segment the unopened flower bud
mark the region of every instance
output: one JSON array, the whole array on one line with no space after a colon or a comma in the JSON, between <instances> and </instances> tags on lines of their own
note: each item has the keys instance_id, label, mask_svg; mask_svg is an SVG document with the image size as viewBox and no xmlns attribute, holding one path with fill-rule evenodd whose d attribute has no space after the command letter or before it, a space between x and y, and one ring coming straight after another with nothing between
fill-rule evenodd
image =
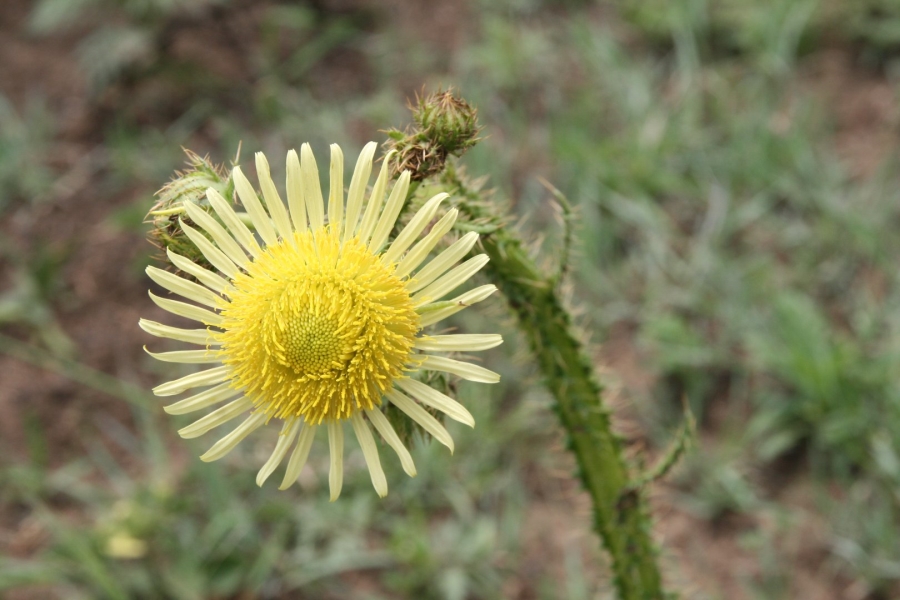
<instances>
[{"instance_id":1,"label":"unopened flower bud","mask_svg":"<svg viewBox=\"0 0 900 600\"><path fill-rule=\"evenodd\" d=\"M165 252L166 248L193 261L208 267L207 261L200 251L184 234L178 223L180 218L191 224L191 222L185 213L184 202L192 202L210 213L211 209L205 197L208 188L213 188L225 197L230 198L233 194L233 185L230 174L225 172L224 167L212 164L208 158L204 158L189 150L185 150L187 157L187 167L184 171L176 172L175 177L156 193L158 200L144 220L153 225L148 235L151 242L163 252L159 259L168 262Z\"/></svg>"},{"instance_id":2,"label":"unopened flower bud","mask_svg":"<svg viewBox=\"0 0 900 600\"><path fill-rule=\"evenodd\" d=\"M413 117L420 130L435 144L449 154L458 156L477 142L477 136L480 130L477 119L477 110L460 97L455 96L452 90L434 92L420 99L413 111Z\"/></svg>"},{"instance_id":3,"label":"unopened flower bud","mask_svg":"<svg viewBox=\"0 0 900 600\"><path fill-rule=\"evenodd\" d=\"M478 134L480 130L477 119L477 111L463 99L455 95L452 90L437 92L418 98L415 106L411 106L415 127L404 131L396 130L388 130L388 146L397 152L397 158L394 169L394 175L398 176L404 170L409 170L413 181L421 181L442 172L449 156L460 156L479 141Z\"/></svg>"}]
</instances>

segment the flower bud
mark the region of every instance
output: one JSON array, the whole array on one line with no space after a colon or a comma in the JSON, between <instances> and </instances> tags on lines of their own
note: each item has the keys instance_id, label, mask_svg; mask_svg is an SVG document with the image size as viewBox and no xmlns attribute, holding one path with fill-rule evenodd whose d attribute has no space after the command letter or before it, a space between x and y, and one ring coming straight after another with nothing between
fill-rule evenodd
<instances>
[{"instance_id":1,"label":"flower bud","mask_svg":"<svg viewBox=\"0 0 900 600\"><path fill-rule=\"evenodd\" d=\"M164 262L168 262L165 252L167 248L191 260L208 268L210 266L200 251L184 234L178 224L180 218L191 224L184 210L184 202L193 202L208 212L212 210L205 198L206 190L212 188L219 192L226 198L233 196L233 184L230 173L226 173L222 166L211 163L208 158L204 158L189 150L185 150L187 157L187 168L183 171L175 173L175 177L155 194L158 200L146 217L145 222L151 223L152 227L148 235L150 242L163 252L157 258Z\"/></svg>"},{"instance_id":2,"label":"flower bud","mask_svg":"<svg viewBox=\"0 0 900 600\"><path fill-rule=\"evenodd\" d=\"M387 132L389 137L388 146L397 153L393 176L398 176L404 170L409 170L413 181L421 181L442 172L449 156L460 156L479 141L478 134L480 130L477 119L477 111L462 98L454 95L453 90L446 90L419 97L415 106L411 106L415 126L404 131L392 130Z\"/></svg>"},{"instance_id":3,"label":"flower bud","mask_svg":"<svg viewBox=\"0 0 900 600\"><path fill-rule=\"evenodd\" d=\"M418 104L413 110L413 117L420 131L425 134L432 143L440 147L448 154L459 156L478 141L476 137L480 130L477 120L477 110L460 97L454 96L452 90L434 92L418 100Z\"/></svg>"}]
</instances>

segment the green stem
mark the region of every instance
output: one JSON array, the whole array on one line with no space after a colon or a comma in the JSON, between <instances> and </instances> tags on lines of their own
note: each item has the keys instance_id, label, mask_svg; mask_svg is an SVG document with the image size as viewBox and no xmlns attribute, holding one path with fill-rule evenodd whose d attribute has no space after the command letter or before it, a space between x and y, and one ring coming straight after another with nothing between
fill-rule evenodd
<instances>
[{"instance_id":1,"label":"green stem","mask_svg":"<svg viewBox=\"0 0 900 600\"><path fill-rule=\"evenodd\" d=\"M487 267L490 279L504 294L531 346L547 385L556 400L556 411L568 435L568 447L576 457L580 477L593 503L594 525L611 557L616 587L622 600L652 600L664 598L656 550L651 537L651 522L642 488L631 483L620 440L612 431L609 414L601 400L602 387L595 377L592 365L572 329L570 314L563 306L558 295L555 277L545 277L529 257L522 243L480 197L449 166L444 175L446 181L458 190L456 206L469 221L480 226L495 225L494 230L482 237L482 246L491 259Z\"/></svg>"}]
</instances>

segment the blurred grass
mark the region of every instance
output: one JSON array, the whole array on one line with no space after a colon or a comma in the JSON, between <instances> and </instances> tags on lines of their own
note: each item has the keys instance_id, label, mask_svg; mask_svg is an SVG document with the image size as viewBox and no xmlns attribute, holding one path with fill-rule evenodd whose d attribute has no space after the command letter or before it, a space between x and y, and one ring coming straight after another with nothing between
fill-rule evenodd
<instances>
[{"instance_id":1,"label":"blurred grass","mask_svg":"<svg viewBox=\"0 0 900 600\"><path fill-rule=\"evenodd\" d=\"M831 558L819 576L853 582L866 598L890 598L898 593L900 502L900 257L897 158L893 149L869 178L851 177L835 151L835 110L809 84L808 64L824 53L839 51L893 85L900 42L900 4L892 0L858 2L655 0L550 3L537 0L472 1L468 12L452 13L464 42L444 49L372 4L140 0L41 0L30 15L31 35L79 34L76 47L102 127L105 166L94 185L106 199L137 185L142 191L134 215L181 162L180 144L228 161L242 140L245 154L259 148L276 155L304 141L358 146L381 129L405 123L402 97L423 84L457 86L479 109L487 138L464 159L472 174L488 174L532 235L549 238L538 256L554 253L560 232L536 175L551 181L578 205L580 228L574 270L575 300L600 342L626 339L650 385L624 391L651 440L662 445L679 418L682 397L698 417L706 450L688 458L674 478L684 509L714 524L733 514L766 518L803 511L779 499L771 481L785 475L812 483ZM27 460L11 452L0 461L1 503L33 515L49 533L40 555L0 562L0 589L51 584L61 597L181 598L304 597L496 598L506 595L508 582L522 576L524 516L551 464L539 449L553 442L554 423L542 394L520 379L530 368L497 352L489 360L506 378L489 396L464 387L461 394L479 422L475 432L455 430L458 451L452 460L431 444L415 450L420 476L410 481L386 460L392 490L385 502L376 502L362 469L355 469L340 503L326 504L316 479L304 479L303 493L287 495L250 486L249 472L271 439L242 450L225 465L205 465L170 444L172 428L155 414L137 410L126 421L98 420L96 438L80 446L82 454L57 464L38 424L29 428ZM40 351L64 357L74 352L56 314L65 282L55 244L0 245L13 284L0 292L0 323L28 336ZM0 211L13 217L32 214L47 197L54 158L55 121L38 101L23 111L0 99ZM777 541L762 531L745 540L763 575L747 583L751 597L789 598L792 589ZM563 587L541 572L538 597L594 598L603 593L600 576L574 551L564 557ZM230 71L200 51L176 51L178 35L196 35L238 67Z\"/></svg>"}]
</instances>

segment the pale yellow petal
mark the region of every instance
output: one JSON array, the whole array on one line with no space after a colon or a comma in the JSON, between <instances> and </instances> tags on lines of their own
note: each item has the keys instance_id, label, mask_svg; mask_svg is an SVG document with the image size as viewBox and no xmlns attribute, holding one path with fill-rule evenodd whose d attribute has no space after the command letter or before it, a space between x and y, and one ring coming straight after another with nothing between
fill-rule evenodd
<instances>
[{"instance_id":1,"label":"pale yellow petal","mask_svg":"<svg viewBox=\"0 0 900 600\"><path fill-rule=\"evenodd\" d=\"M218 460L234 449L237 444L265 423L267 418L266 414L261 411L252 414L231 432L215 443L207 452L200 456L201 461L208 462Z\"/></svg>"},{"instance_id":2,"label":"pale yellow petal","mask_svg":"<svg viewBox=\"0 0 900 600\"><path fill-rule=\"evenodd\" d=\"M261 152L256 152L255 158L257 174L265 203L277 231L281 238L293 243L293 231L288 213L271 176L270 167L265 155Z\"/></svg>"},{"instance_id":3,"label":"pale yellow petal","mask_svg":"<svg viewBox=\"0 0 900 600\"><path fill-rule=\"evenodd\" d=\"M330 175L330 189L328 207L328 213L329 223L334 227L338 227L342 226L343 212L343 154L340 148L337 144L332 144L330 148L331 150Z\"/></svg>"},{"instance_id":4,"label":"pale yellow petal","mask_svg":"<svg viewBox=\"0 0 900 600\"><path fill-rule=\"evenodd\" d=\"M474 232L469 232L458 240L448 248L442 252L412 277L411 281L407 285L408 290L413 293L425 287L439 277L469 252L478 240L479 236Z\"/></svg>"},{"instance_id":5,"label":"pale yellow petal","mask_svg":"<svg viewBox=\"0 0 900 600\"><path fill-rule=\"evenodd\" d=\"M163 407L163 409L166 413L174 415L185 414L210 406L229 399L241 393L240 391L233 388L228 381L200 393L177 402Z\"/></svg>"},{"instance_id":6,"label":"pale yellow petal","mask_svg":"<svg viewBox=\"0 0 900 600\"><path fill-rule=\"evenodd\" d=\"M207 364L220 363L221 359L218 355L218 351L202 349L203 350L187 350L155 353L148 350L144 347L145 352L154 358L163 362L179 363L184 364Z\"/></svg>"},{"instance_id":7,"label":"pale yellow petal","mask_svg":"<svg viewBox=\"0 0 900 600\"><path fill-rule=\"evenodd\" d=\"M376 444L370 429L361 414L357 412L353 414L350 420L356 436L362 450L368 468L370 473L370 477L377 494L381 497L387 496L388 491L388 487L386 478L381 465Z\"/></svg>"},{"instance_id":8,"label":"pale yellow petal","mask_svg":"<svg viewBox=\"0 0 900 600\"><path fill-rule=\"evenodd\" d=\"M158 396L170 396L179 394L189 389L216 384L226 380L230 377L231 368L224 365L218 367L194 373L166 383L158 386L153 389L153 393Z\"/></svg>"},{"instance_id":9,"label":"pale yellow petal","mask_svg":"<svg viewBox=\"0 0 900 600\"><path fill-rule=\"evenodd\" d=\"M324 202L319 177L319 173L313 153L309 144L305 142L301 147L301 165L303 196L310 223L310 228L316 230L324 227Z\"/></svg>"},{"instance_id":10,"label":"pale yellow petal","mask_svg":"<svg viewBox=\"0 0 900 600\"><path fill-rule=\"evenodd\" d=\"M188 426L181 429L177 432L183 439L192 439L198 437L219 426L239 416L239 415L252 408L253 402L245 396L229 403L210 413Z\"/></svg>"},{"instance_id":11,"label":"pale yellow petal","mask_svg":"<svg viewBox=\"0 0 900 600\"><path fill-rule=\"evenodd\" d=\"M492 384L500 382L500 375L481 366L440 356L428 355L420 358L424 361L419 364L422 369L439 371L451 373L469 381Z\"/></svg>"},{"instance_id":12,"label":"pale yellow petal","mask_svg":"<svg viewBox=\"0 0 900 600\"><path fill-rule=\"evenodd\" d=\"M461 423L474 427L475 423L474 418L468 410L455 400L435 389L417 380L406 378L395 380L395 384L421 403L444 413L451 418Z\"/></svg>"},{"instance_id":13,"label":"pale yellow petal","mask_svg":"<svg viewBox=\"0 0 900 600\"><path fill-rule=\"evenodd\" d=\"M204 305L216 308L219 302L219 296L207 288L196 283L187 280L153 266L148 266L145 271L150 278L162 287L176 294Z\"/></svg>"},{"instance_id":14,"label":"pale yellow petal","mask_svg":"<svg viewBox=\"0 0 900 600\"><path fill-rule=\"evenodd\" d=\"M258 473L256 480L256 484L261 487L266 480L282 461L301 427L301 423L299 418L294 418L289 420L284 421L274 449L270 456Z\"/></svg>"},{"instance_id":15,"label":"pale yellow petal","mask_svg":"<svg viewBox=\"0 0 900 600\"><path fill-rule=\"evenodd\" d=\"M449 448L452 454L454 448L454 444L452 438L445 428L432 416L414 401L399 391L393 389L386 392L386 397L403 412L417 423L427 432L432 435L435 439Z\"/></svg>"},{"instance_id":16,"label":"pale yellow petal","mask_svg":"<svg viewBox=\"0 0 900 600\"><path fill-rule=\"evenodd\" d=\"M382 261L386 264L397 262L405 251L414 243L417 238L434 217L442 201L449 196L445 192L436 195L426 202L399 234L382 256Z\"/></svg>"},{"instance_id":17,"label":"pale yellow petal","mask_svg":"<svg viewBox=\"0 0 900 600\"><path fill-rule=\"evenodd\" d=\"M420 350L429 351L463 352L486 350L500 345L503 341L502 336L498 334L452 334L448 335L425 336L416 340L415 347Z\"/></svg>"},{"instance_id":18,"label":"pale yellow petal","mask_svg":"<svg viewBox=\"0 0 900 600\"><path fill-rule=\"evenodd\" d=\"M389 164L396 151L390 151L384 156L379 174L374 185L368 201L363 219L357 234L363 244L367 244L370 237L374 230L378 216L381 212L381 208L383 204L385 191L390 177Z\"/></svg>"},{"instance_id":19,"label":"pale yellow petal","mask_svg":"<svg viewBox=\"0 0 900 600\"><path fill-rule=\"evenodd\" d=\"M397 276L402 278L409 274L422 263L437 244L443 237L453 226L458 216L458 210L454 208L446 213L432 228L427 235L410 250L398 264L395 272Z\"/></svg>"},{"instance_id":20,"label":"pale yellow petal","mask_svg":"<svg viewBox=\"0 0 900 600\"><path fill-rule=\"evenodd\" d=\"M204 257L215 267L221 272L230 278L235 278L240 271L237 265L223 252L198 231L186 224L183 220L179 219L180 227L190 240L201 252Z\"/></svg>"},{"instance_id":21,"label":"pale yellow petal","mask_svg":"<svg viewBox=\"0 0 900 600\"><path fill-rule=\"evenodd\" d=\"M154 303L161 308L173 314L203 323L207 325L216 326L220 325L222 321L222 317L216 313L194 305L169 299L162 298L148 291L148 293Z\"/></svg>"},{"instance_id":22,"label":"pale yellow petal","mask_svg":"<svg viewBox=\"0 0 900 600\"><path fill-rule=\"evenodd\" d=\"M296 151L292 149L288 153L286 163L286 169L287 175L286 182L288 201L293 226L296 231L305 231L308 229L307 222L307 213L303 193L303 177L299 158Z\"/></svg>"},{"instance_id":23,"label":"pale yellow petal","mask_svg":"<svg viewBox=\"0 0 900 600\"><path fill-rule=\"evenodd\" d=\"M429 302L439 300L462 284L466 282L489 262L489 257L485 254L481 254L470 259L446 273L435 281L417 293L413 295L412 300L416 306Z\"/></svg>"},{"instance_id":24,"label":"pale yellow petal","mask_svg":"<svg viewBox=\"0 0 900 600\"><path fill-rule=\"evenodd\" d=\"M233 262L237 265L242 266L247 263L247 256L231 235L208 213L203 209L191 202L184 202L183 205L190 219L206 231L211 236L218 247Z\"/></svg>"},{"instance_id":25,"label":"pale yellow petal","mask_svg":"<svg viewBox=\"0 0 900 600\"><path fill-rule=\"evenodd\" d=\"M395 185L384 208L373 233L369 246L373 253L378 253L387 240L389 235L395 224L400 211L405 201L409 187L410 179L410 175L409 171L404 171Z\"/></svg>"},{"instance_id":26,"label":"pale yellow petal","mask_svg":"<svg viewBox=\"0 0 900 600\"><path fill-rule=\"evenodd\" d=\"M180 270L194 277L202 284L214 291L230 297L234 290L230 283L220 276L199 266L189 259L178 254L167 248L167 255L170 261Z\"/></svg>"},{"instance_id":27,"label":"pale yellow petal","mask_svg":"<svg viewBox=\"0 0 900 600\"><path fill-rule=\"evenodd\" d=\"M418 309L425 312L420 312L420 327L431 325L451 316L472 305L485 299L497 291L497 287L491 284L487 284L468 291L450 301L453 305L435 310L427 310L428 306Z\"/></svg>"},{"instance_id":28,"label":"pale yellow petal","mask_svg":"<svg viewBox=\"0 0 900 600\"><path fill-rule=\"evenodd\" d=\"M291 486L297 479L308 458L317 428L308 424L302 424L300 430L298 440L289 460L284 477L279 489L284 490Z\"/></svg>"},{"instance_id":29,"label":"pale yellow petal","mask_svg":"<svg viewBox=\"0 0 900 600\"><path fill-rule=\"evenodd\" d=\"M365 410L366 414L373 425L388 445L395 451L399 458L404 471L411 477L416 476L417 472L411 455L401 440L388 420L378 408Z\"/></svg>"},{"instance_id":30,"label":"pale yellow petal","mask_svg":"<svg viewBox=\"0 0 900 600\"><path fill-rule=\"evenodd\" d=\"M358 158L352 177L348 193L346 217L342 237L342 241L347 241L355 234L363 203L364 194L373 166L373 157L377 147L377 142L370 142L365 145Z\"/></svg>"},{"instance_id":31,"label":"pale yellow petal","mask_svg":"<svg viewBox=\"0 0 900 600\"><path fill-rule=\"evenodd\" d=\"M202 329L188 330L169 326L145 319L139 319L139 326L147 333L154 336L169 339L206 346L211 345L217 346L221 344L208 329Z\"/></svg>"},{"instance_id":32,"label":"pale yellow petal","mask_svg":"<svg viewBox=\"0 0 900 600\"><path fill-rule=\"evenodd\" d=\"M232 207L217 191L212 188L208 188L206 194L208 200L216 213L234 237L237 242L255 258L260 255L261 249L258 243L249 229L237 215Z\"/></svg>"},{"instance_id":33,"label":"pale yellow petal","mask_svg":"<svg viewBox=\"0 0 900 600\"><path fill-rule=\"evenodd\" d=\"M330 500L335 501L339 496L341 491L343 480L343 430L342 423L337 420L331 420L327 422L327 428L329 441L330 461L329 478Z\"/></svg>"},{"instance_id":34,"label":"pale yellow petal","mask_svg":"<svg viewBox=\"0 0 900 600\"><path fill-rule=\"evenodd\" d=\"M234 166L232 173L235 189L242 204L247 211L254 226L257 232L262 238L267 245L273 245L277 243L277 237L273 226L269 216L263 207L252 185L243 173L240 166Z\"/></svg>"}]
</instances>

